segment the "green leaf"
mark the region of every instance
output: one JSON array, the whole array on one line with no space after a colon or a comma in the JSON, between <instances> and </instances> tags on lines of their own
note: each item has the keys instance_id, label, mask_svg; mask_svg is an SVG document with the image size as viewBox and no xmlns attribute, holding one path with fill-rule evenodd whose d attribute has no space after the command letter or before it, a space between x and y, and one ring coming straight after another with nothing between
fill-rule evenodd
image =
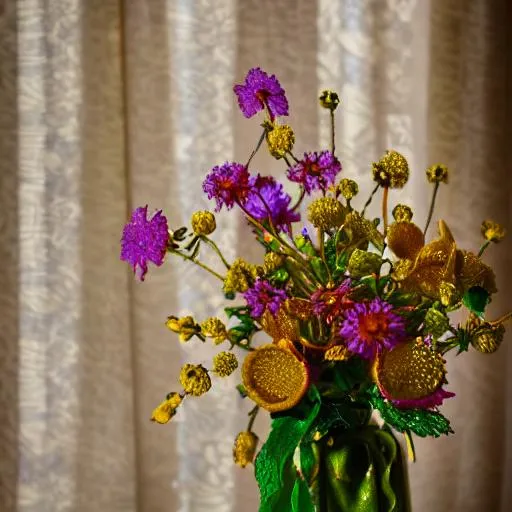
<instances>
[{"instance_id":1,"label":"green leaf","mask_svg":"<svg viewBox=\"0 0 512 512\"><path fill-rule=\"evenodd\" d=\"M273 272L270 276L270 281L274 283L282 283L286 282L289 278L289 274L286 269L282 268L281 268Z\"/></svg>"},{"instance_id":2,"label":"green leaf","mask_svg":"<svg viewBox=\"0 0 512 512\"><path fill-rule=\"evenodd\" d=\"M242 384L238 384L236 387L237 390L242 398L246 398L248 396L246 390L245 386Z\"/></svg>"},{"instance_id":3,"label":"green leaf","mask_svg":"<svg viewBox=\"0 0 512 512\"><path fill-rule=\"evenodd\" d=\"M429 436L438 437L443 434L447 435L454 432L451 428L449 420L440 413L436 411L421 409L399 409L393 406L390 402L386 401L375 391L371 398L371 402L374 408L380 411L382 419L396 430L400 432L410 431L421 437L425 437Z\"/></svg>"},{"instance_id":4,"label":"green leaf","mask_svg":"<svg viewBox=\"0 0 512 512\"><path fill-rule=\"evenodd\" d=\"M294 415L280 415L274 418L271 431L255 461L255 474L260 490L260 512L282 512L287 509L282 506L289 505L292 499L293 488L293 478L298 478L293 467L293 453L317 416L320 409L320 397L316 388L312 385L307 396L293 411L286 411ZM299 495L304 499L302 490ZM293 494L296 500L297 495Z\"/></svg>"},{"instance_id":5,"label":"green leaf","mask_svg":"<svg viewBox=\"0 0 512 512\"><path fill-rule=\"evenodd\" d=\"M479 316L482 316L487 305L490 301L490 295L488 291L483 288L479 286L474 286L465 292L463 299L463 304L473 313Z\"/></svg>"},{"instance_id":6,"label":"green leaf","mask_svg":"<svg viewBox=\"0 0 512 512\"><path fill-rule=\"evenodd\" d=\"M315 275L319 280L322 284L326 284L329 279L325 263L320 257L315 256L315 257L310 258L309 262L312 269Z\"/></svg>"}]
</instances>

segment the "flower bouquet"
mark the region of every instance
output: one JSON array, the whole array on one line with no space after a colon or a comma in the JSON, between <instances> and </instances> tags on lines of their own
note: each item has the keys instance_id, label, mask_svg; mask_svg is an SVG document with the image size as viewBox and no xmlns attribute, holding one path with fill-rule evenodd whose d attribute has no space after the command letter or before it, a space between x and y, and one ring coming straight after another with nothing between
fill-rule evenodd
<instances>
[{"instance_id":1,"label":"flower bouquet","mask_svg":"<svg viewBox=\"0 0 512 512\"><path fill-rule=\"evenodd\" d=\"M183 365L179 378L183 390L170 392L153 413L152 420L163 425L174 416L184 400L207 393L213 379L232 375L244 353L238 395L254 402L246 430L236 436L233 460L242 467L253 462L261 493L261 512L308 511L410 511L406 475L397 433L404 434L410 458L414 458L413 436L438 436L451 433L450 423L437 408L454 394L448 390L444 356L449 350L495 352L504 336L504 322L510 315L491 321L485 318L485 309L496 289L494 272L481 258L489 244L502 240L505 230L489 220L482 223L483 245L477 253L458 248L447 224L439 220L437 237L425 241L439 187L449 179L445 165L432 165L425 174L433 189L431 206L424 230L412 221L411 207L396 204L388 217L389 190L404 187L410 172L405 156L391 149L372 165L373 191L365 204L357 204L358 184L349 178L339 179L342 167L335 153L335 113L340 100L333 91L323 91L319 103L330 117L332 134L330 150L304 153L300 158L293 153L295 136L291 127L276 120L288 114L288 100L278 80L258 68L249 70L244 83L233 87L243 114L249 118L263 111L262 134L246 163L227 162L210 170L203 182L203 191L216 202L215 210L239 208L266 256L258 265L239 258L229 263L212 236L216 228L215 214L200 210L192 215L191 226L170 230L161 210L148 219L147 207L137 208L123 231L121 258L129 262L142 281L149 261L160 266L167 255L179 256L219 278L226 301L236 301L225 308L227 322L219 318L168 317L166 324L185 343L193 338L222 347L209 368L194 363ZM252 158L266 144L271 156L282 161L286 178L298 186L295 202L274 177L260 175L251 168ZM256 457L258 438L252 427L261 408L272 415L272 430ZM367 208L380 191L382 199L382 218L369 218ZM202 250L215 251L220 266L212 268L199 259ZM463 308L468 312L467 322L452 326L448 313ZM301 205L307 201L307 222L301 223ZM256 342L259 332L265 332L271 341Z\"/></svg>"}]
</instances>

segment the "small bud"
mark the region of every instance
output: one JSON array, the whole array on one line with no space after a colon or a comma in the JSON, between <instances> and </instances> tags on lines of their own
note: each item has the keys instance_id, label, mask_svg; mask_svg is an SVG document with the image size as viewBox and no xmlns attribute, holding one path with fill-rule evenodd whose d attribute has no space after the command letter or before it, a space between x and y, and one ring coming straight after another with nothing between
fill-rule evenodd
<instances>
[{"instance_id":1,"label":"small bud","mask_svg":"<svg viewBox=\"0 0 512 512\"><path fill-rule=\"evenodd\" d=\"M411 222L413 215L413 211L409 206L401 204L397 204L394 208L392 212L393 217L396 222Z\"/></svg>"},{"instance_id":2,"label":"small bud","mask_svg":"<svg viewBox=\"0 0 512 512\"><path fill-rule=\"evenodd\" d=\"M448 176L449 174L448 169L445 165L441 164L435 164L430 167L426 170L426 174L428 182L433 183L442 183L440 182L448 183Z\"/></svg>"},{"instance_id":3,"label":"small bud","mask_svg":"<svg viewBox=\"0 0 512 512\"><path fill-rule=\"evenodd\" d=\"M201 324L201 332L204 336L213 338L214 344L217 345L221 343L226 340L227 336L227 332L225 324L218 318L214 317L210 317Z\"/></svg>"},{"instance_id":4,"label":"small bud","mask_svg":"<svg viewBox=\"0 0 512 512\"><path fill-rule=\"evenodd\" d=\"M295 136L293 130L289 125L273 125L272 129L267 132L266 137L269 151L274 158L279 159L283 157L291 151L295 142Z\"/></svg>"},{"instance_id":5,"label":"small bud","mask_svg":"<svg viewBox=\"0 0 512 512\"><path fill-rule=\"evenodd\" d=\"M182 401L181 394L174 392L168 394L166 398L159 406L155 408L152 414L151 421L161 424L167 424L175 414Z\"/></svg>"},{"instance_id":6,"label":"small bud","mask_svg":"<svg viewBox=\"0 0 512 512\"><path fill-rule=\"evenodd\" d=\"M482 235L486 240L497 243L501 241L505 237L506 231L501 225L493 221L489 220L482 221L481 231Z\"/></svg>"},{"instance_id":7,"label":"small bud","mask_svg":"<svg viewBox=\"0 0 512 512\"><path fill-rule=\"evenodd\" d=\"M308 208L308 219L315 227L326 231L329 229L337 227L343 223L345 212L343 205L339 201L332 197L321 197L310 204Z\"/></svg>"},{"instance_id":8,"label":"small bud","mask_svg":"<svg viewBox=\"0 0 512 512\"><path fill-rule=\"evenodd\" d=\"M345 178L346 179L342 179L337 188L337 190L345 199L349 200L358 194L359 189L357 183L353 180Z\"/></svg>"},{"instance_id":9,"label":"small bud","mask_svg":"<svg viewBox=\"0 0 512 512\"><path fill-rule=\"evenodd\" d=\"M328 109L332 111L336 110L340 102L339 97L337 93L331 90L323 90L319 98L320 105L324 108Z\"/></svg>"},{"instance_id":10,"label":"small bud","mask_svg":"<svg viewBox=\"0 0 512 512\"><path fill-rule=\"evenodd\" d=\"M215 217L212 212L206 211L197 211L192 215L191 222L192 227L193 231L196 235L209 235L215 231L216 227L216 222Z\"/></svg>"},{"instance_id":11,"label":"small bud","mask_svg":"<svg viewBox=\"0 0 512 512\"><path fill-rule=\"evenodd\" d=\"M220 377L227 377L233 373L238 367L238 362L236 357L234 353L225 351L219 353L214 357L213 362L213 367L212 371Z\"/></svg>"},{"instance_id":12,"label":"small bud","mask_svg":"<svg viewBox=\"0 0 512 512\"><path fill-rule=\"evenodd\" d=\"M373 178L381 187L398 188L402 188L407 183L409 175L409 167L406 158L396 151L392 150L387 152L378 162L374 162L372 168Z\"/></svg>"},{"instance_id":13,"label":"small bud","mask_svg":"<svg viewBox=\"0 0 512 512\"><path fill-rule=\"evenodd\" d=\"M483 353L493 353L498 349L504 338L505 331L505 327L501 324L493 326L489 324L483 324L483 326L476 331L471 337L471 343L475 349Z\"/></svg>"},{"instance_id":14,"label":"small bud","mask_svg":"<svg viewBox=\"0 0 512 512\"><path fill-rule=\"evenodd\" d=\"M180 374L180 381L184 389L185 393L198 397L208 392L211 387L211 380L207 370L201 365L185 364L182 368Z\"/></svg>"},{"instance_id":15,"label":"small bud","mask_svg":"<svg viewBox=\"0 0 512 512\"><path fill-rule=\"evenodd\" d=\"M179 334L179 338L181 342L186 342L190 340L193 336L201 332L201 327L195 321L192 316L187 316L180 318L173 316L169 316L166 322L167 328L174 332Z\"/></svg>"},{"instance_id":16,"label":"small bud","mask_svg":"<svg viewBox=\"0 0 512 512\"><path fill-rule=\"evenodd\" d=\"M248 464L253 462L259 438L251 431L245 431L239 433L236 438L233 449L233 457L235 463L243 468L245 468Z\"/></svg>"}]
</instances>

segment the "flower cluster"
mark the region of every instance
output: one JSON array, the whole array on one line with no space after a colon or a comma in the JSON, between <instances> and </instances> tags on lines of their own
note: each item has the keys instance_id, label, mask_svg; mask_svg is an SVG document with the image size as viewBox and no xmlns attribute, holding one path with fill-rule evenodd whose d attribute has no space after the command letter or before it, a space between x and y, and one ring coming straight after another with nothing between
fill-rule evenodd
<instances>
[{"instance_id":1,"label":"flower cluster","mask_svg":"<svg viewBox=\"0 0 512 512\"><path fill-rule=\"evenodd\" d=\"M184 342L200 342L223 346L210 365L184 364L179 376L182 391L169 393L151 416L156 423L168 423L186 398L203 396L219 378L241 378L240 394L257 404L250 414L248 428L239 434L234 445L234 461L243 467L254 460L258 439L252 430L255 416L260 408L279 415L282 425L308 416L309 426L297 443L312 443L330 424L339 429L355 428L376 409L388 426L406 435L437 436L452 432L448 421L437 409L450 396L445 356L450 350L492 353L502 344L509 313L493 321L486 318L486 307L497 290L493 270L482 259L487 248L505 238L505 229L489 219L481 224L482 246L476 251L459 248L446 222L439 220L437 236L428 232L439 187L448 182L449 168L438 163L425 170L427 185L432 187L432 204L423 228L413 222L413 209L403 204L390 205L393 189L405 187L411 171L405 156L390 148L374 162L368 177L376 182L369 198L360 200L358 183L345 175L335 148L334 115L340 100L334 91L323 91L319 102L332 121L331 147L304 153L300 160L292 153L296 137L291 126L278 124L276 118L288 115L288 99L277 78L256 67L234 89L242 113L247 119L261 112L263 133L246 163L228 162L213 167L203 182L203 190L217 210L237 208L265 253L257 263L238 258L229 262L215 242L216 224L214 213L200 210L192 215L191 226L170 231L161 210L148 219L147 207L136 208L122 235L121 258L129 263L142 281L148 269L148 261L161 266L167 253L198 266L216 279L227 303L225 321L215 316L197 321L193 316L168 316L166 326ZM251 168L252 158L265 142L271 155L282 165L287 186L273 177L262 175ZM380 195L382 202L382 219L374 219L367 216L367 206ZM461 308L470 314L464 323L452 325L449 313ZM201 258L205 250L214 251L219 264L210 267ZM307 211L308 226L301 225L300 209ZM264 447L256 461L268 457L269 447ZM246 355L239 365L235 351Z\"/></svg>"}]
</instances>

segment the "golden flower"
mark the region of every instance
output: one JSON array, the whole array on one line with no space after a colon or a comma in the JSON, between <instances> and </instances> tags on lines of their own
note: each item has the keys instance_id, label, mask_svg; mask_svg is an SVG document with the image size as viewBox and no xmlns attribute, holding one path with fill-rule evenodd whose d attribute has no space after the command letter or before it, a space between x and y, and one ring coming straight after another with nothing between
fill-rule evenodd
<instances>
[{"instance_id":1,"label":"golden flower","mask_svg":"<svg viewBox=\"0 0 512 512\"><path fill-rule=\"evenodd\" d=\"M449 175L448 169L445 165L441 164L435 164L428 168L426 171L427 180L431 183L439 183L441 182L448 183L448 173Z\"/></svg>"},{"instance_id":2,"label":"golden flower","mask_svg":"<svg viewBox=\"0 0 512 512\"><path fill-rule=\"evenodd\" d=\"M412 259L416 256L425 243L424 235L420 228L415 224L410 222L394 222L388 227L387 234L387 242L389 247L397 257L401 258Z\"/></svg>"},{"instance_id":3,"label":"golden flower","mask_svg":"<svg viewBox=\"0 0 512 512\"><path fill-rule=\"evenodd\" d=\"M166 399L158 406L154 409L152 414L151 421L156 422L160 424L165 424L169 422L172 417L176 414L177 409L182 402L182 397L179 393L173 392L167 395Z\"/></svg>"},{"instance_id":4,"label":"golden flower","mask_svg":"<svg viewBox=\"0 0 512 512\"><path fill-rule=\"evenodd\" d=\"M213 372L215 373L220 377L226 377L232 374L236 370L238 366L238 362L236 357L234 353L226 351L224 351L215 355L213 361Z\"/></svg>"},{"instance_id":5,"label":"golden flower","mask_svg":"<svg viewBox=\"0 0 512 512\"><path fill-rule=\"evenodd\" d=\"M351 277L357 278L373 274L378 272L382 264L382 258L377 254L358 249L355 249L350 257L347 268Z\"/></svg>"},{"instance_id":6,"label":"golden flower","mask_svg":"<svg viewBox=\"0 0 512 512\"><path fill-rule=\"evenodd\" d=\"M332 111L336 110L337 106L339 105L340 101L339 97L337 93L331 90L323 90L319 98L320 105L324 108L328 109Z\"/></svg>"},{"instance_id":7,"label":"golden flower","mask_svg":"<svg viewBox=\"0 0 512 512\"><path fill-rule=\"evenodd\" d=\"M237 436L233 448L233 457L235 463L243 468L245 468L248 464L253 462L259 438L251 431L242 431Z\"/></svg>"},{"instance_id":8,"label":"golden flower","mask_svg":"<svg viewBox=\"0 0 512 512\"><path fill-rule=\"evenodd\" d=\"M413 215L413 211L409 206L401 204L397 204L392 211L393 218L398 222L411 222Z\"/></svg>"},{"instance_id":9,"label":"golden flower","mask_svg":"<svg viewBox=\"0 0 512 512\"><path fill-rule=\"evenodd\" d=\"M505 237L506 231L501 225L493 221L489 220L486 220L482 222L481 231L482 235L486 240L497 243L501 241Z\"/></svg>"},{"instance_id":10,"label":"golden flower","mask_svg":"<svg viewBox=\"0 0 512 512\"><path fill-rule=\"evenodd\" d=\"M270 274L279 268L283 266L285 260L283 256L278 254L274 252L268 252L265 254L263 268L266 274Z\"/></svg>"},{"instance_id":11,"label":"golden flower","mask_svg":"<svg viewBox=\"0 0 512 512\"><path fill-rule=\"evenodd\" d=\"M396 151L392 150L387 152L378 162L374 162L372 168L373 178L380 186L392 188L402 188L407 183L409 175L409 167L406 158Z\"/></svg>"},{"instance_id":12,"label":"golden flower","mask_svg":"<svg viewBox=\"0 0 512 512\"><path fill-rule=\"evenodd\" d=\"M345 346L341 345L335 345L327 350L324 355L324 359L330 361L342 361L347 360L350 356L350 352Z\"/></svg>"},{"instance_id":13,"label":"golden flower","mask_svg":"<svg viewBox=\"0 0 512 512\"><path fill-rule=\"evenodd\" d=\"M345 199L349 200L358 194L359 189L357 183L353 180L345 178L346 179L342 179L337 188L338 190Z\"/></svg>"},{"instance_id":14,"label":"golden flower","mask_svg":"<svg viewBox=\"0 0 512 512\"><path fill-rule=\"evenodd\" d=\"M195 335L201 332L201 328L195 321L192 316L187 316L180 318L173 316L169 316L166 322L167 328L174 332L179 334L179 338L181 342L186 342L192 338Z\"/></svg>"},{"instance_id":15,"label":"golden flower","mask_svg":"<svg viewBox=\"0 0 512 512\"><path fill-rule=\"evenodd\" d=\"M281 307L275 316L268 310L265 311L260 321L264 331L274 340L278 340L285 339L293 341L297 340L299 336L298 331L298 323L292 316L287 307Z\"/></svg>"},{"instance_id":16,"label":"golden flower","mask_svg":"<svg viewBox=\"0 0 512 512\"><path fill-rule=\"evenodd\" d=\"M360 245L361 243L370 242L379 250L383 250L384 246L384 236L378 230L375 224L369 220L361 216L361 214L355 211L353 211L346 215L344 226L344 230L349 238L351 245Z\"/></svg>"},{"instance_id":17,"label":"golden flower","mask_svg":"<svg viewBox=\"0 0 512 512\"><path fill-rule=\"evenodd\" d=\"M224 283L223 289L225 294L233 294L237 292L244 292L251 287L254 281L259 275L262 269L254 265L247 262L242 258L237 258L233 263L227 273Z\"/></svg>"},{"instance_id":18,"label":"golden flower","mask_svg":"<svg viewBox=\"0 0 512 512\"><path fill-rule=\"evenodd\" d=\"M198 211L192 214L191 223L193 231L196 235L208 235L214 232L216 228L216 222L214 214L208 211Z\"/></svg>"},{"instance_id":19,"label":"golden flower","mask_svg":"<svg viewBox=\"0 0 512 512\"><path fill-rule=\"evenodd\" d=\"M425 316L424 325L425 332L432 335L434 339L440 338L443 334L447 332L450 326L449 324L449 320L445 313L434 308L429 308Z\"/></svg>"},{"instance_id":20,"label":"golden flower","mask_svg":"<svg viewBox=\"0 0 512 512\"><path fill-rule=\"evenodd\" d=\"M343 223L345 212L343 205L336 199L332 197L322 197L317 199L310 204L308 208L308 220L317 228L327 231L328 229L338 227Z\"/></svg>"},{"instance_id":21,"label":"golden flower","mask_svg":"<svg viewBox=\"0 0 512 512\"><path fill-rule=\"evenodd\" d=\"M270 412L284 411L296 405L301 399L307 390L309 382L309 374L307 366L290 351L274 344L268 344L260 347L253 351L249 352L244 361L242 368L242 380L248 396L258 405Z\"/></svg>"},{"instance_id":22,"label":"golden flower","mask_svg":"<svg viewBox=\"0 0 512 512\"><path fill-rule=\"evenodd\" d=\"M292 128L288 125L273 125L272 129L267 132L266 136L268 147L270 154L277 159L281 158L291 151L295 142L295 136Z\"/></svg>"},{"instance_id":23,"label":"golden flower","mask_svg":"<svg viewBox=\"0 0 512 512\"><path fill-rule=\"evenodd\" d=\"M217 345L221 343L226 340L227 336L227 330L225 324L218 318L214 317L210 317L201 324L201 332L204 336L213 338L214 344Z\"/></svg>"},{"instance_id":24,"label":"golden flower","mask_svg":"<svg viewBox=\"0 0 512 512\"><path fill-rule=\"evenodd\" d=\"M493 353L498 349L504 338L505 328L502 324L492 325L486 322L471 336L471 343L475 349L483 353Z\"/></svg>"},{"instance_id":25,"label":"golden flower","mask_svg":"<svg viewBox=\"0 0 512 512\"><path fill-rule=\"evenodd\" d=\"M180 381L184 389L185 393L198 397L208 392L211 387L211 380L207 369L201 365L185 364L182 368L180 374Z\"/></svg>"}]
</instances>

